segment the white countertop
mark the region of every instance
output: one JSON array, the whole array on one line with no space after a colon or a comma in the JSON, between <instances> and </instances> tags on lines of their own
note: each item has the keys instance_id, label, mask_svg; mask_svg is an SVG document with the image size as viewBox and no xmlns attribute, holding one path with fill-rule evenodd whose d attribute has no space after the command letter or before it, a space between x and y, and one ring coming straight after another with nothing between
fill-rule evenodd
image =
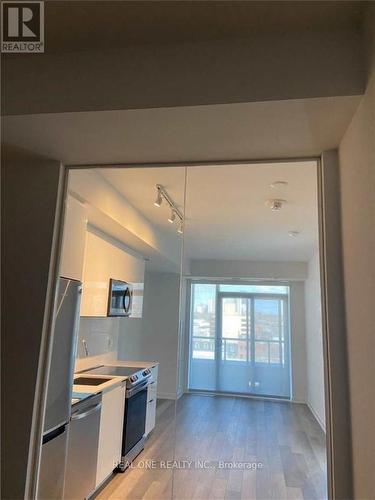
<instances>
[{"instance_id":1,"label":"white countertop","mask_svg":"<svg viewBox=\"0 0 375 500\"><path fill-rule=\"evenodd\" d=\"M113 360L113 361L105 363L106 365L115 366L131 367L140 368L151 368L157 366L159 363L155 361L149 361L125 360Z\"/></svg>"},{"instance_id":2,"label":"white countertop","mask_svg":"<svg viewBox=\"0 0 375 500\"><path fill-rule=\"evenodd\" d=\"M111 380L97 386L73 384L73 392L87 393L92 394L102 393L111 390L120 385L129 377L125 376L116 376L100 374L89 374L86 372L82 372L74 374L74 379L79 377L92 378L111 378ZM158 362L130 360L122 361L124 360L113 360L109 362L99 364L95 364L89 368L93 368L104 364L108 366L118 366L140 368L152 368L158 365Z\"/></svg>"}]
</instances>

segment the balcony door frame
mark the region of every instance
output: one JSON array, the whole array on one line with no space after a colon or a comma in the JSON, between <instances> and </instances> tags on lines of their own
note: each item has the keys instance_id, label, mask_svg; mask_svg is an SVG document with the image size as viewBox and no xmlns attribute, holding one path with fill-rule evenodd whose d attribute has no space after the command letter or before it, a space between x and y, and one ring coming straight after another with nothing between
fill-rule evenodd
<instances>
[{"instance_id":1,"label":"balcony door frame","mask_svg":"<svg viewBox=\"0 0 375 500\"><path fill-rule=\"evenodd\" d=\"M291 373L292 369L291 362L292 357L291 352L290 327L290 307L289 298L290 294L255 293L239 292L222 292L218 291L217 296L216 323L217 353L216 351L217 361L217 387L220 376L220 365L219 360L221 360L222 346L223 316L223 310L222 303L224 298L241 298L251 301L250 314L250 334L246 340L251 344L250 355L251 359L250 362L252 371L256 369L255 351L255 343L257 340L255 337L255 300L259 299L280 300L284 301L284 306L286 313L286 322L284 336L284 357L287 361L285 369L288 369L289 387L289 396L281 396L276 394L268 395L254 392L250 392L248 396L288 399L292 399ZM251 283L262 286L263 282ZM247 354L249 354L249 345L247 345ZM264 340L266 342L270 345L270 341ZM270 352L268 347L268 352L270 357ZM281 286L290 286L277 284Z\"/></svg>"},{"instance_id":2,"label":"balcony door frame","mask_svg":"<svg viewBox=\"0 0 375 500\"><path fill-rule=\"evenodd\" d=\"M223 314L222 301L225 298L237 298L251 300L250 317L252 321L250 327L251 333L249 339L253 348L251 351L254 356L255 334L255 321L254 300L259 299L268 300L282 300L285 302L284 306L287 312L287 329L289 329L289 303L288 296L284 294L260 293L236 292L223 292L219 291L217 295L218 300L217 319L217 328L219 332L222 332L222 323L223 319L222 314ZM289 349L289 331L288 333L288 338L286 344ZM256 285L263 286L259 281ZM222 339L222 335L217 337ZM270 342L272 341L262 340L266 342Z\"/></svg>"},{"instance_id":3,"label":"balcony door frame","mask_svg":"<svg viewBox=\"0 0 375 500\"><path fill-rule=\"evenodd\" d=\"M193 333L193 286L197 284L223 285L227 284L243 286L245 285L258 286L276 285L290 288L290 283L286 282L255 281L235 280L189 280L187 296L186 295L187 303L186 307L187 315L186 321L188 336L188 342L184 344L187 354L186 359L186 366L179 368L185 371L186 377L186 381L185 388L187 392L196 393L225 394L229 394L261 398L259 397L292 400L292 386L291 377L292 369L291 362L292 358L291 353L290 314L290 289L288 294L245 292L216 291L215 326L215 337L213 338L215 345L215 372L216 390L195 389L190 387L190 371L193 358L193 342L194 338ZM259 299L271 299L282 300L285 302L286 318L286 323L285 327L286 333L284 345L284 355L287 360L287 366L289 381L289 396L282 396L275 394L269 395L253 392L245 393L233 391L222 391L219 386L222 349L222 299L231 298L251 299L251 326L250 324L251 333L245 341L252 343L251 356L255 357L255 343L254 300ZM250 348L247 345L247 354Z\"/></svg>"}]
</instances>

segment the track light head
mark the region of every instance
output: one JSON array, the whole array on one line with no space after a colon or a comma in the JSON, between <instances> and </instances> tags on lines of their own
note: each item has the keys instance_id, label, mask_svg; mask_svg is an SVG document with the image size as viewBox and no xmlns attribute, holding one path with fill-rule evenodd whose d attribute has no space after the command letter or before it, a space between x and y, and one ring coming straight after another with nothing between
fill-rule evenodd
<instances>
[{"instance_id":1,"label":"track light head","mask_svg":"<svg viewBox=\"0 0 375 500\"><path fill-rule=\"evenodd\" d=\"M180 221L177 231L179 234L183 234L184 227L183 226L183 221Z\"/></svg>"},{"instance_id":2,"label":"track light head","mask_svg":"<svg viewBox=\"0 0 375 500\"><path fill-rule=\"evenodd\" d=\"M160 191L158 188L157 192L157 196L155 201L154 204L156 207L160 207L162 203L163 199Z\"/></svg>"},{"instance_id":3,"label":"track light head","mask_svg":"<svg viewBox=\"0 0 375 500\"><path fill-rule=\"evenodd\" d=\"M174 223L176 218L176 214L174 210L172 208L171 213L169 217L168 220L172 225Z\"/></svg>"}]
</instances>

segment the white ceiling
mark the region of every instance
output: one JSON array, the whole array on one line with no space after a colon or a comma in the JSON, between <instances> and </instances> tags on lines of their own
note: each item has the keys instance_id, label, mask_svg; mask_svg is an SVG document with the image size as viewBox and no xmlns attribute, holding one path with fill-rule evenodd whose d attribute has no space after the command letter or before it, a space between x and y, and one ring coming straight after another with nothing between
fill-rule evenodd
<instances>
[{"instance_id":1,"label":"white ceiling","mask_svg":"<svg viewBox=\"0 0 375 500\"><path fill-rule=\"evenodd\" d=\"M290 163L214 166L198 166L186 168L116 169L102 169L101 173L128 201L161 230L172 232L177 229L166 220L170 212L164 203L159 209L153 205L156 195L155 184L162 184L179 207L183 210L186 171L186 193L184 249L186 259L248 260L271 261L308 261L317 247L318 237L316 162L295 162ZM265 206L265 201L270 198L283 198L288 201L280 212L273 212ZM288 181L287 188L272 189L269 184L277 180ZM298 238L290 238L288 231L300 231Z\"/></svg>"},{"instance_id":2,"label":"white ceiling","mask_svg":"<svg viewBox=\"0 0 375 500\"><path fill-rule=\"evenodd\" d=\"M3 117L2 132L3 141L71 165L86 165L110 163L196 161L274 159L295 157L318 156L323 151L338 146L360 101L360 96L334 97L231 104L134 110L66 113L53 113Z\"/></svg>"}]
</instances>

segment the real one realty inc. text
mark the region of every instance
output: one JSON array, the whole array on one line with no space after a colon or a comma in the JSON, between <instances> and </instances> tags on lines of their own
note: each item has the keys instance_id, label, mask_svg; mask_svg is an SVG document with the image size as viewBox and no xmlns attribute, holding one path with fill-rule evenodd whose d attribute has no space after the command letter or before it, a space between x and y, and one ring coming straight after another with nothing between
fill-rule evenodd
<instances>
[{"instance_id":1,"label":"real one realty inc. text","mask_svg":"<svg viewBox=\"0 0 375 500\"><path fill-rule=\"evenodd\" d=\"M222 460L217 461L203 460L160 460L147 459L138 461L126 463L125 466L131 469L206 469L218 469L241 470L257 470L263 468L263 463L259 462L228 461Z\"/></svg>"}]
</instances>

